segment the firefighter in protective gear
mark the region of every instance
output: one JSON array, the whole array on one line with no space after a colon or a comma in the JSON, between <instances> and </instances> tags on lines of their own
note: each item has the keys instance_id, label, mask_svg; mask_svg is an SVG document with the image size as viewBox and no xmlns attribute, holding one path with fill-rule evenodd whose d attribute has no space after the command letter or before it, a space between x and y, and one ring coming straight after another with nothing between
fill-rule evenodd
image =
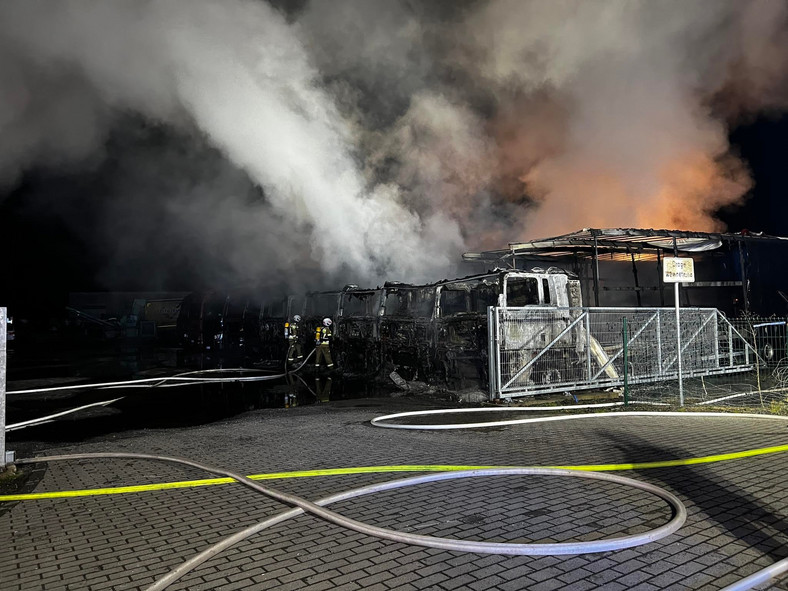
<instances>
[{"instance_id":1,"label":"firefighter in protective gear","mask_svg":"<svg viewBox=\"0 0 788 591\"><path fill-rule=\"evenodd\" d=\"M330 369L334 367L330 350L330 344L332 336L331 326L333 321L329 318L324 318L323 325L316 328L315 339L316 355L315 368L320 368L321 359L325 359L327 368Z\"/></svg>"},{"instance_id":2,"label":"firefighter in protective gear","mask_svg":"<svg viewBox=\"0 0 788 591\"><path fill-rule=\"evenodd\" d=\"M302 360L303 358L302 345L299 339L299 324L302 318L298 315L294 315L291 322L285 322L285 337L287 340L289 346L287 356L287 361L292 363L295 360Z\"/></svg>"}]
</instances>

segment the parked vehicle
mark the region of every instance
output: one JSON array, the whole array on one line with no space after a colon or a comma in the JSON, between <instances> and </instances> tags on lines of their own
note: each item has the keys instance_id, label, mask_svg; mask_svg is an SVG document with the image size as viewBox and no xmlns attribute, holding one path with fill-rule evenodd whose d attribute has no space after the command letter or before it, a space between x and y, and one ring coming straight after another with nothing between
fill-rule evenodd
<instances>
[{"instance_id":1,"label":"parked vehicle","mask_svg":"<svg viewBox=\"0 0 788 591\"><path fill-rule=\"evenodd\" d=\"M487 310L490 306L507 307L540 306L565 307L581 305L579 282L562 272L496 270L488 273L422 286L387 283L384 288L385 296L380 332L384 359L407 379L441 380L447 382L474 382L483 383L487 382L488 334ZM519 326L517 334L501 335L510 341L517 340L524 355L543 346L542 339L534 338L537 331L558 332L569 323L568 310L557 326L555 320L536 326Z\"/></svg>"},{"instance_id":2,"label":"parked vehicle","mask_svg":"<svg viewBox=\"0 0 788 591\"><path fill-rule=\"evenodd\" d=\"M744 332L750 332L757 351L763 361L768 365L777 365L781 360L785 359L788 348L788 334L785 320L774 319L772 320L763 320L748 324Z\"/></svg>"},{"instance_id":3,"label":"parked vehicle","mask_svg":"<svg viewBox=\"0 0 788 591\"><path fill-rule=\"evenodd\" d=\"M377 373L381 366L380 329L384 289L360 289L354 286L347 286L340 295L340 308L335 318L334 347L338 363L345 373L368 375Z\"/></svg>"}]
</instances>

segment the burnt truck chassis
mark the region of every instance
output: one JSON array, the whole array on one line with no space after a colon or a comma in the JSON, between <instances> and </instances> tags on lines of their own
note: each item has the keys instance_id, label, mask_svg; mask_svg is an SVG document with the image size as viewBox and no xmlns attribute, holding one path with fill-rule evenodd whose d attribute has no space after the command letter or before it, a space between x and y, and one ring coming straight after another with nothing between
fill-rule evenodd
<instances>
[{"instance_id":1,"label":"burnt truck chassis","mask_svg":"<svg viewBox=\"0 0 788 591\"><path fill-rule=\"evenodd\" d=\"M287 314L276 316L261 314L261 342L273 345L266 352L276 352L272 360L283 359L286 353L282 329L285 319L299 313L302 317L301 337L305 355L312 351L314 330L326 316L334 319L334 338L332 347L339 371L348 377L387 378L394 370L407 381L415 380L460 389L471 386L486 387L488 380L488 307L493 306L581 306L579 283L562 270L502 270L424 285L389 282L375 289L363 289L350 285L339 291L311 292L302 299L290 296L273 305L263 305L262 310L277 310Z\"/></svg>"}]
</instances>

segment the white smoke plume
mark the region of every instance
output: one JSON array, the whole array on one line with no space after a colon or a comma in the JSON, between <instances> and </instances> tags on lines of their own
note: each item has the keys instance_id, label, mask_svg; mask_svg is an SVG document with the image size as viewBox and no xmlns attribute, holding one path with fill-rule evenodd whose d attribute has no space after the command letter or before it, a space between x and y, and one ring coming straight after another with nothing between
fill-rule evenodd
<instances>
[{"instance_id":1,"label":"white smoke plume","mask_svg":"<svg viewBox=\"0 0 788 591\"><path fill-rule=\"evenodd\" d=\"M219 186L211 207L192 218L186 204L183 221L206 236L221 235L217 248L227 248L226 257L240 275L280 268L277 261L294 249L317 263L327 276L343 271L368 281L392 273L416 278L451 265L447 255L461 245L456 223L440 214L420 217L399 204L394 187L367 184L355 155L349 128L320 84L319 76L284 17L264 2L195 0L166 2L91 2L83 0L35 1L4 4L1 34L12 55L23 56L6 69L24 70L3 102L4 120L30 145L21 148L15 140L1 166L7 184L27 162L43 160L54 146L65 163L81 160L101 145L102 108L130 110L173 125L193 125L265 191L266 203L242 208L233 195L223 195ZM62 75L84 87L85 108L72 109L68 95L59 94L57 84ZM267 221L274 218L286 227L270 234ZM281 230L301 240L278 241Z\"/></svg>"},{"instance_id":2,"label":"white smoke plume","mask_svg":"<svg viewBox=\"0 0 788 591\"><path fill-rule=\"evenodd\" d=\"M495 248L520 239L549 236L585 227L661 227L697 230L723 229L714 215L718 208L740 202L752 185L747 167L728 145L729 126L759 113L782 113L788 105L788 6L774 0L630 0L508 0L421 3L407 0L342 0L282 3L280 10L261 0L59 0L17 0L0 4L0 138L0 184L10 188L31 168L89 169L98 165L118 113L131 112L168 127L201 148L176 150L177 158L128 167L125 199L109 207L108 239L123 233L119 220L144 204L133 173L142 165L146 175L178 178L151 192L166 204L169 233L192 245L204 260L227 265L215 278L290 274L359 282L434 279L450 274L463 249ZM211 146L252 182L222 167L214 179L206 179L204 158ZM146 241L117 241L116 258L129 261L156 240L151 233ZM261 187L263 195L252 196L251 185Z\"/></svg>"}]
</instances>

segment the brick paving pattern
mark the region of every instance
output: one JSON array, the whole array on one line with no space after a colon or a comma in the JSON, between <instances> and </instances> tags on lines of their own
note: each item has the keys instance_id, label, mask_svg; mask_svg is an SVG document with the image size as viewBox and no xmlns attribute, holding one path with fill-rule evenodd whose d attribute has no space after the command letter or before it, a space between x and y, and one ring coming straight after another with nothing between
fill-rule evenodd
<instances>
[{"instance_id":1,"label":"brick paving pattern","mask_svg":"<svg viewBox=\"0 0 788 591\"><path fill-rule=\"evenodd\" d=\"M627 550L577 556L517 557L450 552L376 539L303 515L260 533L217 555L169 588L180 590L220 589L443 590L668 590L720 589L788 555L788 452L703 465L616 472L666 488L684 501L690 517L680 531L663 540ZM708 455L788 443L787 422L697 418L619 417L458 431L397 431L369 426L370 418L417 405L417 401L378 399L249 412L234 418L197 427L131 431L70 444L30 443L36 454L120 451L180 456L246 473L401 464L561 465L643 462ZM42 589L140 590L208 545L285 509L282 505L236 484L129 494L17 502L0 515L0 588L4 591ZM671 516L667 504L646 493L616 484L550 476L507 476L432 483L337 503L332 507L345 515L377 525L415 533L487 541L556 542L588 540L637 533L663 524ZM156 462L114 459L49 464L35 492L118 486L207 478L200 470ZM331 476L263 481L266 485L313 500L363 485L411 476L406 473ZM788 589L785 583L774 582L759 589Z\"/></svg>"}]
</instances>

